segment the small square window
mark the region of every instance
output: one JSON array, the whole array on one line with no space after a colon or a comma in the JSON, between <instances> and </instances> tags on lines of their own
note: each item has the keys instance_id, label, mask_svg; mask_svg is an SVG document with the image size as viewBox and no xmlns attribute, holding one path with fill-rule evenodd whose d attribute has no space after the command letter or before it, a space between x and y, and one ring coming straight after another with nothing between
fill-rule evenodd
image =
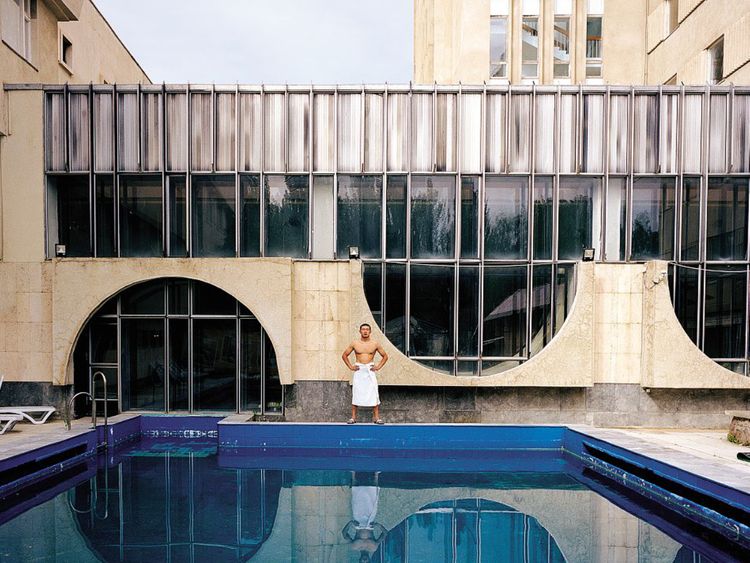
<instances>
[{"instance_id":1,"label":"small square window","mask_svg":"<svg viewBox=\"0 0 750 563\"><path fill-rule=\"evenodd\" d=\"M71 41L68 37L61 33L60 36L60 48L59 59L62 64L69 72L73 73L73 45Z\"/></svg>"}]
</instances>

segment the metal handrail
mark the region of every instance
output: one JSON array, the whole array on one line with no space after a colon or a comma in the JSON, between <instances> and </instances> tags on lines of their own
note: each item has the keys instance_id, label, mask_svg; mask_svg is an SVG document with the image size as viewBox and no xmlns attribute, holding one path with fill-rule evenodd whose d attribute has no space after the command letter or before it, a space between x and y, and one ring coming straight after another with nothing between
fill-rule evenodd
<instances>
[{"instance_id":1,"label":"metal handrail","mask_svg":"<svg viewBox=\"0 0 750 563\"><path fill-rule=\"evenodd\" d=\"M107 400L107 380L105 374L101 371L96 371L92 377L92 389L95 395L96 381L97 376L101 376L103 384L103 395L104 409L104 420L105 448L107 443L107 438L106 440L108 425ZM96 405L97 399L92 397L93 405L93 413L92 420L95 428L96 423Z\"/></svg>"},{"instance_id":2,"label":"metal handrail","mask_svg":"<svg viewBox=\"0 0 750 563\"><path fill-rule=\"evenodd\" d=\"M92 403L92 428L96 428L96 413L95 402L93 397L90 392L84 391L80 391L82 392L75 393L70 399L68 403L68 411L70 412L71 420L74 416L74 408L73 404L76 398L80 396L88 396Z\"/></svg>"}]
</instances>

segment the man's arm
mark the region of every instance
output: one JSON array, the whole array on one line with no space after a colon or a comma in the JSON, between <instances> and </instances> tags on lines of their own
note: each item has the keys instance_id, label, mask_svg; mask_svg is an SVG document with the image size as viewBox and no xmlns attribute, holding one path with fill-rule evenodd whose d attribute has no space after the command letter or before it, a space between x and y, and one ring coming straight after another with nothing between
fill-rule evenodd
<instances>
[{"instance_id":1,"label":"man's arm","mask_svg":"<svg viewBox=\"0 0 750 563\"><path fill-rule=\"evenodd\" d=\"M381 357L380 361L376 367L375 365L372 369L373 371L377 371L381 369L385 364L388 360L388 355L380 344L381 343L377 343L376 351Z\"/></svg>"},{"instance_id":2,"label":"man's arm","mask_svg":"<svg viewBox=\"0 0 750 563\"><path fill-rule=\"evenodd\" d=\"M350 354L354 351L354 347L352 342L345 350L342 355L342 359L350 371L357 371L357 368L353 365L351 363L349 359Z\"/></svg>"}]
</instances>

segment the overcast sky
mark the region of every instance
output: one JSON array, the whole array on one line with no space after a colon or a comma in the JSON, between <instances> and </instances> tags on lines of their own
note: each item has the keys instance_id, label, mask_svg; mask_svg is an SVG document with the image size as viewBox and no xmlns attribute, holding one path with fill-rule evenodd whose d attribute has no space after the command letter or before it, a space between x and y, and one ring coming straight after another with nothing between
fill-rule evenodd
<instances>
[{"instance_id":1,"label":"overcast sky","mask_svg":"<svg viewBox=\"0 0 750 563\"><path fill-rule=\"evenodd\" d=\"M134 56L154 82L181 83L208 83L289 84L406 83L412 79L412 0L210 0L94 0L96 5Z\"/></svg>"}]
</instances>

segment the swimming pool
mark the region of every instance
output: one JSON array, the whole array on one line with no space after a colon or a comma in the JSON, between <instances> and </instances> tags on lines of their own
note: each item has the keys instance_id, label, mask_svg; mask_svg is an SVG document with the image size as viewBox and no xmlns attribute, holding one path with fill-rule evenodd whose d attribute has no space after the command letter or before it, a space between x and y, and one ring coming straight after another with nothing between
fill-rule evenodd
<instances>
[{"instance_id":1,"label":"swimming pool","mask_svg":"<svg viewBox=\"0 0 750 563\"><path fill-rule=\"evenodd\" d=\"M646 483L670 491L665 479L676 478L653 465L654 479L639 478L638 459L565 427L426 426L349 427L338 425L234 425L203 420L200 426L185 422L177 429L161 419L142 424L138 438L98 456L84 456L65 465L63 472L47 475L47 484L19 489L2 499L0 510L0 561L331 561L557 561L716 561L747 560L748 551L741 534L734 543L710 524L697 525L688 511L672 510ZM707 484L680 479L680 484L704 495L705 507L725 518L743 518L743 498L723 498ZM642 480L640 491L620 475L612 479L615 470Z\"/></svg>"}]
</instances>

